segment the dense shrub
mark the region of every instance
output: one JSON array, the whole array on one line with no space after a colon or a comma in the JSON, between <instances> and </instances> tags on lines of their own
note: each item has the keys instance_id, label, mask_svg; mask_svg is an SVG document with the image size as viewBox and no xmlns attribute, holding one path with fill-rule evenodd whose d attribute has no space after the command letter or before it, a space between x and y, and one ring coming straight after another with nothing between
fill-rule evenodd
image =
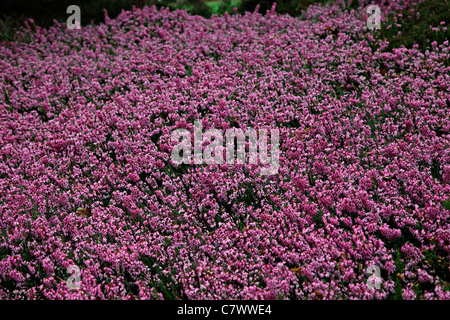
<instances>
[{"instance_id":1,"label":"dense shrub","mask_svg":"<svg viewBox=\"0 0 450 320\"><path fill-rule=\"evenodd\" d=\"M415 47L388 49L388 43L379 37L381 32L368 32L360 12L341 5L343 1L327 6L312 6L299 18L274 12L225 15L206 19L183 11L145 7L121 13L115 19L69 31L63 22L46 29L29 22L16 36L16 41L0 44L0 299L450 299L450 119L447 112L450 99L449 41L433 42L422 51ZM201 120L204 129L251 128L279 129L279 171L272 176L261 175L262 164L175 164L170 156L175 144L172 131L183 128L192 134L194 121ZM71 264L81 268L81 289L71 289L65 281ZM375 289L368 284L370 267L380 268L381 287ZM401 0L380 4L386 15L406 8Z\"/></svg>"}]
</instances>

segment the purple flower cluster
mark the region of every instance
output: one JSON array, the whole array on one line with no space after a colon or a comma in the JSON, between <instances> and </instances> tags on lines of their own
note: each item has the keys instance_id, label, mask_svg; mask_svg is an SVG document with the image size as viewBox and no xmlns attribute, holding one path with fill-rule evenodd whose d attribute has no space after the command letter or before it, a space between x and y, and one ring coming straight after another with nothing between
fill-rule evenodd
<instances>
[{"instance_id":1,"label":"purple flower cluster","mask_svg":"<svg viewBox=\"0 0 450 320\"><path fill-rule=\"evenodd\" d=\"M347 11L338 0L332 5L310 7L302 19L278 14L273 10L264 15L257 12L206 19L178 10L134 9L98 25L70 31L60 22L47 30L30 23L16 35L18 41L0 45L0 299L450 299L450 192L449 41L426 50L399 48L386 52L387 42L378 39L365 27L364 9ZM171 162L172 131L178 128L193 130L194 120L201 120L203 129L252 128L276 128L280 130L280 163L278 175L263 176L257 164L175 165ZM65 282L69 265L80 267L81 289L71 289ZM368 287L368 267L380 267L381 287ZM403 7L406 1L391 1L381 9L383 13Z\"/></svg>"}]
</instances>

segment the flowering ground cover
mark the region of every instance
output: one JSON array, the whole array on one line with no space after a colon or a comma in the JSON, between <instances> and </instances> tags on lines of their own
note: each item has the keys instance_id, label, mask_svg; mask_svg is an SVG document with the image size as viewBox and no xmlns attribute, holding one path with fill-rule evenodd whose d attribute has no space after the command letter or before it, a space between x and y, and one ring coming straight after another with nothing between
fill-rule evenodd
<instances>
[{"instance_id":1,"label":"flowering ground cover","mask_svg":"<svg viewBox=\"0 0 450 320\"><path fill-rule=\"evenodd\" d=\"M30 21L13 42L0 45L0 299L450 299L450 191L449 42L433 43L427 48L420 47L387 49L388 43L366 28L364 0L357 9L348 10L339 1L327 6L310 6L303 17L276 14L276 7L264 15L256 11L207 19L179 10L133 9L101 24L70 31L60 22L45 30ZM258 164L173 164L171 133L178 128L192 129L196 119L206 128L278 128L280 135L279 173L265 177ZM379 5L384 15L407 7L412 1L390 1ZM80 289L71 289L66 282L70 265L80 269ZM371 286L367 281L378 267L381 286ZM445 20L439 28L447 28Z\"/></svg>"}]
</instances>

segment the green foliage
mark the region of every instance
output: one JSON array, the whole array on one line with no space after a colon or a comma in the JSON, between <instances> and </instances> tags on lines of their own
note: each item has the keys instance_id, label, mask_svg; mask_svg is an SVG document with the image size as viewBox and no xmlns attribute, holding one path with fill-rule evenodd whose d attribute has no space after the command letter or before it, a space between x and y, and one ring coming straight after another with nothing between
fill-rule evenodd
<instances>
[{"instance_id":1,"label":"green foliage","mask_svg":"<svg viewBox=\"0 0 450 320\"><path fill-rule=\"evenodd\" d=\"M186 9L190 14L194 15L198 15L202 16L206 18L210 17L212 14L212 10L210 6L208 6L204 0L186 0L182 1L168 0L163 0L158 2L157 7L168 7L171 9Z\"/></svg>"},{"instance_id":2,"label":"green foliage","mask_svg":"<svg viewBox=\"0 0 450 320\"><path fill-rule=\"evenodd\" d=\"M449 199L442 201L442 205L445 209L450 210L450 199Z\"/></svg>"},{"instance_id":3,"label":"green foliage","mask_svg":"<svg viewBox=\"0 0 450 320\"><path fill-rule=\"evenodd\" d=\"M186 0L182 1L168 0L162 0L157 2L157 7L168 7L171 9L186 9L190 14L204 16L202 17L209 18L213 14L222 15L226 12L232 15L233 11L233 7L238 7L240 0L218 0L214 1L196 0Z\"/></svg>"},{"instance_id":4,"label":"green foliage","mask_svg":"<svg viewBox=\"0 0 450 320\"><path fill-rule=\"evenodd\" d=\"M324 214L322 210L320 208L318 212L318 213L314 215L313 214L313 218L315 222L315 229L317 230L325 227L325 223L323 221L323 214Z\"/></svg>"},{"instance_id":5,"label":"green foliage","mask_svg":"<svg viewBox=\"0 0 450 320\"><path fill-rule=\"evenodd\" d=\"M238 7L240 3L240 1L222 0L224 1L209 1L205 3L211 8L212 14L223 15L226 11L230 14L234 13L233 12L233 8Z\"/></svg>"},{"instance_id":6,"label":"green foliage","mask_svg":"<svg viewBox=\"0 0 450 320\"><path fill-rule=\"evenodd\" d=\"M188 11L193 15L199 15L204 17L207 18L211 16L212 12L211 7L207 6L204 0L186 0L186 4L188 8Z\"/></svg>"},{"instance_id":7,"label":"green foliage","mask_svg":"<svg viewBox=\"0 0 450 320\"><path fill-rule=\"evenodd\" d=\"M402 258L401 257L402 255L400 249L397 249L394 254L395 256L394 264L395 262L396 269L395 269L397 273L394 277L394 281L395 283L394 288L394 292L390 292L387 297L386 300L403 300L402 293L403 286L402 281L403 274L405 269L405 265Z\"/></svg>"}]
</instances>

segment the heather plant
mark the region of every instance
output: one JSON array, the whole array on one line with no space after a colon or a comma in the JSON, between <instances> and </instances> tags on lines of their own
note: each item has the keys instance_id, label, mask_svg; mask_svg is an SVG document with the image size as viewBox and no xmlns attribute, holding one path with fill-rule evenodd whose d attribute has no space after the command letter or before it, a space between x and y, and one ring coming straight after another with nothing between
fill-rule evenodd
<instances>
[{"instance_id":1,"label":"heather plant","mask_svg":"<svg viewBox=\"0 0 450 320\"><path fill-rule=\"evenodd\" d=\"M194 121L194 126L193 143L191 143L191 133L185 129L177 129L172 132L171 137L177 144L172 148L171 155L171 159L175 165L186 164L191 164L192 160L196 164L206 163L219 165L225 163L232 165L235 163L243 165L246 161L251 164L271 165L261 169L260 174L265 175L278 174L279 158L279 129L271 129L271 137L270 156L268 156L268 142L266 129L259 129L258 132L252 128L247 128L245 132L242 129L228 128L224 134L221 130L210 128L202 135L202 121ZM192 153L192 144L194 150ZM203 144L205 147L203 151Z\"/></svg>"},{"instance_id":2,"label":"heather plant","mask_svg":"<svg viewBox=\"0 0 450 320\"><path fill-rule=\"evenodd\" d=\"M159 9L155 6L124 10L114 19L105 14L104 23L69 30L65 22L57 21L47 29L30 20L15 34L15 41L0 44L0 299L450 299L450 194L449 41L433 41L423 49L416 45L389 49L389 41L380 37L381 30L368 30L365 17L369 1L362 1L350 8L345 0L311 6L299 17L278 13L274 4L265 12L254 10L241 14L226 14L206 19L183 10ZM192 137L196 121L201 121L202 131L236 129L275 130L279 133L278 172L268 175L261 174L261 163L239 162L175 164L171 156L178 143L171 135L179 130ZM392 14L421 2L419 1L379 1L383 26ZM200 145L202 155L211 151L207 142Z\"/></svg>"},{"instance_id":3,"label":"heather plant","mask_svg":"<svg viewBox=\"0 0 450 320\"><path fill-rule=\"evenodd\" d=\"M446 0L441 1L435 0L426 0L399 12L393 12L388 18L387 23L385 23L381 33L384 38L389 41L388 49L392 49L403 45L410 49L414 44L418 45L421 50L424 50L432 44L435 40L437 44L441 44L450 38L450 30L448 30L448 26L450 14L450 1Z\"/></svg>"}]
</instances>

